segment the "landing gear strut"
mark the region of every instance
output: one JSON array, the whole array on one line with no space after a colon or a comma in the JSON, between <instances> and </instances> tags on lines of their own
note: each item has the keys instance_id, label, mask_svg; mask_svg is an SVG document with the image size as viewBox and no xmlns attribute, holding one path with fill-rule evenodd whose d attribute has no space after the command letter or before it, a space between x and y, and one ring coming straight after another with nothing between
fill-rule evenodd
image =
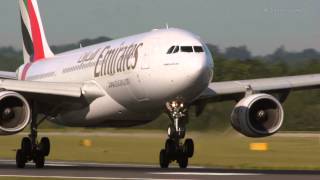
<instances>
[{"instance_id":1,"label":"landing gear strut","mask_svg":"<svg viewBox=\"0 0 320 180\"><path fill-rule=\"evenodd\" d=\"M27 162L32 161L35 163L36 168L43 168L45 163L45 157L49 155L50 151L50 143L49 138L45 137L41 138L40 142L38 142L37 138L38 134L37 129L39 124L44 121L44 117L41 121L37 122L37 115L33 113L30 127L31 131L31 132L28 137L24 137L21 142L21 148L17 150L16 155L16 166L19 168L24 168Z\"/></svg>"},{"instance_id":2,"label":"landing gear strut","mask_svg":"<svg viewBox=\"0 0 320 180\"><path fill-rule=\"evenodd\" d=\"M189 158L193 157L194 151L194 144L192 139L186 139L183 144L181 140L185 138L186 130L186 125L188 121L188 109L182 102L174 101L166 104L166 106L168 115L171 121L171 122L168 128L168 137L165 144L165 148L160 151L160 168L168 168L170 163L176 161L179 165L180 168L185 168L188 166L188 162Z\"/></svg>"}]
</instances>

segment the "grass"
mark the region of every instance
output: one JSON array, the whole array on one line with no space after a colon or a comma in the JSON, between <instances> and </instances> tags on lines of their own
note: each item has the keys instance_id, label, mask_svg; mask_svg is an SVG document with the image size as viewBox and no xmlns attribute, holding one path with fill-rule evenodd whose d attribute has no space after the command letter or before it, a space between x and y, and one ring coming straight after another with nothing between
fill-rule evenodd
<instances>
[{"instance_id":1,"label":"grass","mask_svg":"<svg viewBox=\"0 0 320 180\"><path fill-rule=\"evenodd\" d=\"M40 177L42 178L38 177L40 178L36 177L0 177L0 180L9 180L7 179L14 180L35 180L33 179L40 180L60 180L64 178L60 177L62 178L48 177L44 178ZM72 180L82 180L85 178L78 178L80 179L72 178ZM89 180L91 179L86 179Z\"/></svg>"},{"instance_id":2,"label":"grass","mask_svg":"<svg viewBox=\"0 0 320 180\"><path fill-rule=\"evenodd\" d=\"M34 179L39 180L59 180L63 178L44 178L28 177L0 177L0 180L36 180ZM82 179L78 179L72 178L72 180L83 180L83 177Z\"/></svg>"},{"instance_id":3,"label":"grass","mask_svg":"<svg viewBox=\"0 0 320 180\"><path fill-rule=\"evenodd\" d=\"M187 134L194 139L196 152L190 163L192 165L206 166L210 167L223 168L258 169L289 169L316 170L320 170L320 139L316 137L273 137L257 139L246 138L232 133L228 135L208 132L206 133L199 133L193 132ZM160 149L163 148L166 137L165 132L153 131L113 131L117 133L103 136L96 136L92 135L84 136L58 135L50 137L52 145L52 150L49 159L52 160L77 161L102 162L109 163L127 163L150 164L158 164L158 157ZM13 159L15 156L15 150L19 146L22 135L15 136L0 137L0 159ZM254 152L249 150L249 145L254 142L264 142L269 144L269 150L265 152ZM92 139L93 147L84 147L80 145L81 140L86 139Z\"/></svg>"}]
</instances>

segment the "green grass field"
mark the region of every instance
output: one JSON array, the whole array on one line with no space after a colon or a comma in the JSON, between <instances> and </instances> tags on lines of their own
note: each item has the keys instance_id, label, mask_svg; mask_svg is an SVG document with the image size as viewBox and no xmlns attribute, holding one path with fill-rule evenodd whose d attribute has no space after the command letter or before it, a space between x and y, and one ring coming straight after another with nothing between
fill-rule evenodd
<instances>
[{"instance_id":1,"label":"green grass field","mask_svg":"<svg viewBox=\"0 0 320 180\"><path fill-rule=\"evenodd\" d=\"M273 137L258 139L245 138L234 133L225 134L211 133L210 132L204 133L190 132L188 136L194 138L196 151L194 156L189 163L192 165L222 168L236 168L273 169L320 169L320 137ZM113 131L116 132L106 135L88 135L82 136L66 134L50 136L52 147L49 159L54 160L79 161L114 163L125 163L158 164L158 157L160 149L164 146L164 142L166 138L166 132L152 131ZM14 159L16 150L20 143L21 135L16 136L0 137L0 159ZM269 144L269 150L265 152L254 152L249 149L249 145L254 142L264 142ZM92 139L93 147L84 147L79 144L84 139Z\"/></svg>"},{"instance_id":2,"label":"green grass field","mask_svg":"<svg viewBox=\"0 0 320 180\"><path fill-rule=\"evenodd\" d=\"M35 180L33 179L42 180L55 180L64 179L62 178L43 178L27 177L1 177L0 180ZM78 179L72 178L72 180L83 180L83 177L82 179Z\"/></svg>"}]
</instances>

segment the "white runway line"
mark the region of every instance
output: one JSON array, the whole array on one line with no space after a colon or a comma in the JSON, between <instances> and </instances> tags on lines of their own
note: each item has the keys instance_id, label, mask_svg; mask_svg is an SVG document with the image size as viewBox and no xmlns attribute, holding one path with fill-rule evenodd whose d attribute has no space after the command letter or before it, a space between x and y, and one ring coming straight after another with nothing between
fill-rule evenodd
<instances>
[{"instance_id":1,"label":"white runway line","mask_svg":"<svg viewBox=\"0 0 320 180\"><path fill-rule=\"evenodd\" d=\"M159 175L178 175L195 176L256 176L261 175L263 174L253 173L208 173L202 172L204 173L200 172L153 172L148 174Z\"/></svg>"},{"instance_id":2,"label":"white runway line","mask_svg":"<svg viewBox=\"0 0 320 180\"><path fill-rule=\"evenodd\" d=\"M46 163L45 166L54 167L78 167L76 165L68 164L54 163Z\"/></svg>"},{"instance_id":3,"label":"white runway line","mask_svg":"<svg viewBox=\"0 0 320 180\"><path fill-rule=\"evenodd\" d=\"M42 176L24 175L0 175L0 177L7 177L24 178L45 178L62 179L79 179L96 180L168 180L170 179L165 179L147 178L130 178L112 177L85 177L67 176ZM183 180L187 180L189 179L185 179Z\"/></svg>"},{"instance_id":4,"label":"white runway line","mask_svg":"<svg viewBox=\"0 0 320 180\"><path fill-rule=\"evenodd\" d=\"M83 166L94 167L106 167L104 168L113 167L119 167L119 168L123 167L146 168L159 168L159 165L138 164L128 164L104 163L87 162L65 161L47 161L45 165L45 166L54 167L60 167L58 166L65 167L79 167ZM6 163L11 165L15 165L17 161L13 160L1 160L0 158L0 164ZM189 166L189 168L196 169L202 169L206 167L198 166ZM178 166L174 166L172 167L178 168ZM33 163L28 163L31 164Z\"/></svg>"},{"instance_id":5,"label":"white runway line","mask_svg":"<svg viewBox=\"0 0 320 180\"><path fill-rule=\"evenodd\" d=\"M60 167L58 166L69 167L74 167L85 166L96 167L94 166L103 167L134 167L155 168L159 166L154 165L136 164L124 164L106 163L101 163L87 162L83 162L69 161L71 162L63 161L47 161L45 165L47 166ZM11 165L15 165L17 161L13 160L1 160L0 158L0 164L6 163ZM202 168L200 167L195 167L198 168ZM31 162L30 164L32 164Z\"/></svg>"}]
</instances>

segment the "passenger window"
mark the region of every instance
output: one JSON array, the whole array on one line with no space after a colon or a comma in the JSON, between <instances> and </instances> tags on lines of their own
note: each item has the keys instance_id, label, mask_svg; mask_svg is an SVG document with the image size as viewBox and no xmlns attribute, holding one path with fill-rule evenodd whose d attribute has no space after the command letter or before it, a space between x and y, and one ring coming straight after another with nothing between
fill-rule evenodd
<instances>
[{"instance_id":1,"label":"passenger window","mask_svg":"<svg viewBox=\"0 0 320 180\"><path fill-rule=\"evenodd\" d=\"M181 52L193 52L193 50L192 46L181 46Z\"/></svg>"},{"instance_id":2,"label":"passenger window","mask_svg":"<svg viewBox=\"0 0 320 180\"><path fill-rule=\"evenodd\" d=\"M173 51L175 47L176 46L172 46L172 48L171 46L167 52L167 54L171 54Z\"/></svg>"},{"instance_id":3,"label":"passenger window","mask_svg":"<svg viewBox=\"0 0 320 180\"><path fill-rule=\"evenodd\" d=\"M194 46L194 50L197 54L198 53L204 52L203 48L200 46Z\"/></svg>"},{"instance_id":4,"label":"passenger window","mask_svg":"<svg viewBox=\"0 0 320 180\"><path fill-rule=\"evenodd\" d=\"M179 46L176 46L173 52L174 53L180 52L179 51Z\"/></svg>"}]
</instances>

